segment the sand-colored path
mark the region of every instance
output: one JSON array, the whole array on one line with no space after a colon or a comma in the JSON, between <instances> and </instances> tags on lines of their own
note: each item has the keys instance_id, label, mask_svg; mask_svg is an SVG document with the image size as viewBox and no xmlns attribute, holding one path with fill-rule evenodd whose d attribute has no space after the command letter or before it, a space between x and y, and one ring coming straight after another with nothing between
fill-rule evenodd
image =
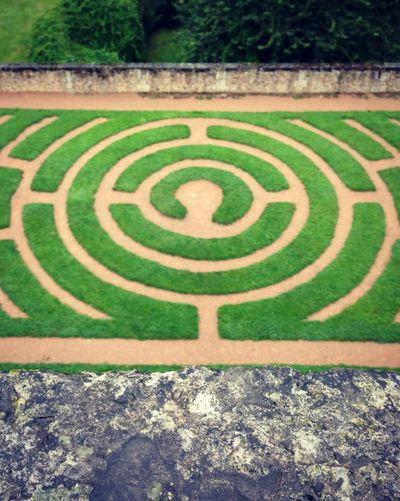
<instances>
[{"instance_id":1,"label":"sand-colored path","mask_svg":"<svg viewBox=\"0 0 400 501\"><path fill-rule=\"evenodd\" d=\"M310 316L310 320L322 321L338 314L357 301L373 286L390 260L392 246L400 236L400 226L392 197L378 174L381 169L400 165L400 153L382 139L351 119L347 123L380 143L394 157L388 160L368 161L345 143L299 120L292 120L295 124L328 139L346 151L366 169L375 187L376 192L358 193L348 189L327 162L306 146L281 134L248 124L219 119L169 119L134 127L104 140L87 151L69 170L57 192L49 194L32 192L30 188L33 177L49 155L71 139L107 120L100 117L60 138L31 163L10 157L11 150L27 137L53 121L56 117L49 117L30 127L0 153L0 165L17 168L24 172L23 180L12 202L12 223L10 229L0 231L0 239L14 239L18 249L29 269L47 291L79 314L106 321L109 317L105 313L78 299L62 288L48 275L30 248L24 229L22 216L24 205L34 202L54 204L56 226L65 246L76 259L100 279L121 288L157 299L192 304L198 308L200 338L195 341L144 341L113 339L0 338L0 362L44 363L175 364L257 364L280 363L312 365L317 364L339 364L400 367L400 344L320 341L229 341L218 338L217 311L220 306L275 297L309 281L333 262L345 244L351 230L354 204L362 202L377 202L383 207L386 221L386 237L373 265L363 281L345 296ZM207 138L207 128L216 125L238 128L273 138L299 151L313 163L329 181L337 196L339 212L335 234L330 244L316 261L294 275L273 285L244 292L220 296L185 294L159 289L126 279L95 261L76 239L68 224L67 202L70 189L81 170L89 160L119 139L163 125L185 124L192 132L188 139L150 146L128 156L113 166L100 184L95 201L94 210L100 223L115 243L133 253L172 268L198 272L230 270L256 263L290 244L306 224L309 208L306 189L288 166L276 158L255 148L235 143L236 149L267 161L283 174L290 188L278 193L268 193L245 172L222 162L202 162L202 166L222 168L241 178L252 191L254 199L251 209L241 220L225 228L212 223L213 206L218 207L220 192L196 181L180 193L180 200L188 207L188 216L183 220L173 220L157 212L149 201L150 188L169 173L194 164L190 160L173 164L150 176L134 194L116 192L113 188L118 177L133 162L149 154L176 146L191 144L211 144L232 147L232 143ZM258 219L270 201L289 201L297 207L291 224L273 244L244 257L212 262L167 255L133 241L121 231L111 216L109 206L116 203L137 203L147 219L170 231L205 238L225 237L241 233ZM148 109L248 111L268 111L400 109L400 100L376 98L365 99L348 97L293 99L255 96L237 99L200 100L196 99L156 99L118 95L75 96L38 94L0 94L0 107L20 107L66 109ZM12 318L27 317L0 289L0 307Z\"/></svg>"},{"instance_id":2,"label":"sand-colored path","mask_svg":"<svg viewBox=\"0 0 400 501\"><path fill-rule=\"evenodd\" d=\"M116 339L109 340L87 339L76 339L0 338L0 362L39 363L63 363L139 365L153 364L170 365L246 364L278 364L321 365L340 364L371 367L381 367L396 368L400 367L400 344L389 344L349 342L319 341L262 341L258 342L246 341L207 340L203 341L143 341Z\"/></svg>"},{"instance_id":3,"label":"sand-colored path","mask_svg":"<svg viewBox=\"0 0 400 501\"><path fill-rule=\"evenodd\" d=\"M376 97L374 96L360 97L345 95L337 97L311 97L297 98L277 96L262 96L258 95L228 98L205 98L183 97L175 98L152 96L145 97L137 94L112 93L89 95L75 95L60 93L42 93L38 92L24 93L0 92L0 108L12 108L16 107L38 109L80 109L130 111L149 110L175 110L189 111L193 110L214 111L243 111L252 112L275 111L329 111L400 110L400 99Z\"/></svg>"}]
</instances>

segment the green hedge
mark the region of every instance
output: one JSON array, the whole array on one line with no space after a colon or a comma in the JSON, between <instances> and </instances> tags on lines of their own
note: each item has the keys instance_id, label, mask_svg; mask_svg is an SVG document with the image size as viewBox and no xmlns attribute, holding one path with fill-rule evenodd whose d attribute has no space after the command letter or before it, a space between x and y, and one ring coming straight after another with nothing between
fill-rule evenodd
<instances>
[{"instance_id":1,"label":"green hedge","mask_svg":"<svg viewBox=\"0 0 400 501\"><path fill-rule=\"evenodd\" d=\"M48 64L69 62L71 54L70 48L71 42L68 38L67 33L66 26L58 8L49 11L39 19L34 25L31 38L31 43L30 58L38 63Z\"/></svg>"},{"instance_id":2,"label":"green hedge","mask_svg":"<svg viewBox=\"0 0 400 501\"><path fill-rule=\"evenodd\" d=\"M175 0L179 18L185 29L190 61L209 62L346 62L397 61L400 56L400 0L308 0L302 3L295 0Z\"/></svg>"},{"instance_id":3,"label":"green hedge","mask_svg":"<svg viewBox=\"0 0 400 501\"><path fill-rule=\"evenodd\" d=\"M143 40L143 29L139 2L135 0L62 0L62 9L71 40L93 49L105 49L111 52L116 52L122 60L127 61L140 60L144 51Z\"/></svg>"},{"instance_id":4,"label":"green hedge","mask_svg":"<svg viewBox=\"0 0 400 501\"><path fill-rule=\"evenodd\" d=\"M148 37L157 30L183 25L182 52L187 61L200 62L355 62L398 61L400 56L400 0L343 0L339 1L315 0L300 2L293 0L75 0L60 0L59 7L48 12L35 23L33 31L30 56L32 60L41 63L89 62L108 63L142 61L144 52L144 30Z\"/></svg>"},{"instance_id":5,"label":"green hedge","mask_svg":"<svg viewBox=\"0 0 400 501\"><path fill-rule=\"evenodd\" d=\"M144 34L139 3L135 0L61 0L60 4L54 9L47 13L36 22L32 32L30 58L39 63L114 63L134 61L139 61L143 58L144 44Z\"/></svg>"}]
</instances>

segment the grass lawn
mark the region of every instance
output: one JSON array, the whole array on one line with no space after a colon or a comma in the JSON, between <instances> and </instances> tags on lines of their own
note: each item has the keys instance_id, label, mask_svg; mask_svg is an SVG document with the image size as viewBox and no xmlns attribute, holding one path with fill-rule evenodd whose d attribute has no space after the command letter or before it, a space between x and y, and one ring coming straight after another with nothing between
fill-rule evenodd
<instances>
[{"instance_id":1,"label":"grass lawn","mask_svg":"<svg viewBox=\"0 0 400 501\"><path fill-rule=\"evenodd\" d=\"M111 371L136 371L140 373L161 372L177 371L183 369L183 366L173 365L105 365L77 364L27 364L5 363L0 363L0 372L9 372L29 370L52 371L67 374L75 374L84 371L100 374ZM372 368L359 366L329 365L313 366L297 365L286 365L274 364L267 367L270 368L289 367L301 373L316 372L321 372L333 369L342 369L346 368L364 370L370 370ZM223 371L238 366L222 365L208 365L207 367L212 370ZM377 367L372 370L385 371L390 370L400 373L400 369L387 369L383 367ZM258 365L243 365L240 367L251 368L263 367Z\"/></svg>"},{"instance_id":2,"label":"grass lawn","mask_svg":"<svg viewBox=\"0 0 400 501\"><path fill-rule=\"evenodd\" d=\"M0 147L4 147L28 127L42 122L47 117L57 118L19 142L0 166L0 287L28 318L13 318L0 310L0 336L118 337L144 339L196 339L200 312L192 296L206 295L218 301L218 335L230 339L294 339L399 341L400 281L400 245L393 236L386 265L362 295L325 321L309 321L309 317L348 297L374 268L387 235L397 235L400 200L400 160L366 133L371 130L395 148L399 148L400 128L392 119L400 119L400 112L248 113L154 112L127 112L0 110L0 115L11 116L0 127ZM220 187L223 197L211 220L222 232L220 237L201 238L172 230L147 216L139 195L145 181L184 160L192 164L158 179L147 194L151 209L169 220L186 223L187 210L174 196L181 185L205 180ZM83 314L65 297L48 289L27 266L21 247L11 204L21 179L20 161L25 162L27 177L33 161L57 140L91 122L93 126L71 138L43 159L37 171L32 171L31 189L24 200L21 219L29 247L41 266L63 292L107 316L106 320ZM285 289L274 297L262 296L230 304L230 297L290 282L327 252L336 235L341 206L335 182L353 198L351 226L342 245L328 263L303 282ZM65 209L69 228L74 239L97 264L95 270L71 251L59 230L58 191L71 167L89 149L108 139L109 143L82 164L68 187ZM119 162L126 162L109 189L123 202L111 202L108 217L125 239L122 244L99 217L95 202L99 187ZM252 211L257 198L244 181L250 175L268 201L251 224L234 235L223 237L224 232ZM305 222L287 243L264 257L258 253L276 243L290 226L299 204L309 204ZM189 129L197 126L179 122L183 119L216 119L207 129L202 145L192 141ZM291 122L295 117L347 144L364 159L360 160L332 141ZM282 165L290 171L307 195L290 201L293 191ZM228 164L242 177L202 164L202 160ZM300 146L308 147L328 164L329 176ZM161 293L159 297L129 288L126 284L137 284ZM377 171L378 179L369 173L367 160L378 169L384 159L386 168ZM366 128L363 133L351 127L345 119L353 119ZM268 135L270 130L281 134L281 139ZM118 277L118 282L104 276L108 273ZM229 118L231 126L217 121ZM144 125L139 133L129 129ZM175 119L166 126L162 119ZM235 262L249 258L242 266ZM259 129L245 130L249 124Z\"/></svg>"},{"instance_id":3,"label":"grass lawn","mask_svg":"<svg viewBox=\"0 0 400 501\"><path fill-rule=\"evenodd\" d=\"M180 63L186 61L186 53L184 43L184 37L182 29L177 28L173 29L162 29L151 35L147 42L147 46L145 52L145 61L153 63Z\"/></svg>"},{"instance_id":4,"label":"grass lawn","mask_svg":"<svg viewBox=\"0 0 400 501\"><path fill-rule=\"evenodd\" d=\"M34 23L39 16L57 3L57 0L0 0L0 63L15 62L25 62L29 60L29 47L30 33Z\"/></svg>"}]
</instances>

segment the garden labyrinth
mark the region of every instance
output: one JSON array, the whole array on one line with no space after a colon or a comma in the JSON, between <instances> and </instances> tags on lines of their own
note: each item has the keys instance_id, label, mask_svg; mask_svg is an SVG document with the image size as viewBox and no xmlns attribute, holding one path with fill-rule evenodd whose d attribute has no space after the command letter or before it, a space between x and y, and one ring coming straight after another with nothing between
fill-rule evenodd
<instances>
[{"instance_id":1,"label":"garden labyrinth","mask_svg":"<svg viewBox=\"0 0 400 501\"><path fill-rule=\"evenodd\" d=\"M400 112L283 112L261 113L43 111L3 109L0 116L0 362L80 362L129 364L324 363L400 366L400 208Z\"/></svg>"}]
</instances>

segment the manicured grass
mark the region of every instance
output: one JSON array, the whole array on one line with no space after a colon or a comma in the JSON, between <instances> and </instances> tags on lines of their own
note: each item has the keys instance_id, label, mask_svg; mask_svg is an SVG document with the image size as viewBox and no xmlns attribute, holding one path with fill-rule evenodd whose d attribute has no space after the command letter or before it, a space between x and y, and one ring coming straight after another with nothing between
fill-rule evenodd
<instances>
[{"instance_id":1,"label":"manicured grass","mask_svg":"<svg viewBox=\"0 0 400 501\"><path fill-rule=\"evenodd\" d=\"M111 365L79 364L30 364L0 363L0 372L36 371L36 370L60 373L65 374L77 374L85 371L97 374L103 374L107 372L132 371L144 373L179 371L185 367L174 365ZM273 364L266 366L245 364L247 365L208 365L204 367L216 371L222 371L231 369L237 367L252 369L259 369L290 368L304 374L311 372L324 372L339 369L351 369L363 371L395 372L400 374L400 368L373 367L338 365L319 365L313 366L297 365Z\"/></svg>"},{"instance_id":2,"label":"manicured grass","mask_svg":"<svg viewBox=\"0 0 400 501\"><path fill-rule=\"evenodd\" d=\"M195 308L189 305L163 302L128 292L108 284L100 280L88 271L69 254L58 235L54 222L52 206L41 204L32 204L25 207L24 216L24 224L32 248L43 267L62 287L73 295L112 317L121 320L126 327L119 335L123 337L137 337L141 339L160 338L192 338L196 336L197 330L197 317Z\"/></svg>"},{"instance_id":3,"label":"manicured grass","mask_svg":"<svg viewBox=\"0 0 400 501\"><path fill-rule=\"evenodd\" d=\"M287 182L283 176L275 167L255 156L230 148L224 146L206 145L190 145L186 146L173 147L150 154L145 157L138 160L125 170L117 181L115 188L118 191L134 192L140 184L151 174L173 163L189 159L197 162L203 159L214 160L227 163L245 171L253 177L266 191L277 192L288 188Z\"/></svg>"},{"instance_id":4,"label":"manicured grass","mask_svg":"<svg viewBox=\"0 0 400 501\"><path fill-rule=\"evenodd\" d=\"M289 204L270 204L257 222L241 234L230 238L208 239L197 239L172 233L156 226L144 218L136 206L112 206L112 215L125 233L144 245L169 254L195 259L208 259L213 260L230 259L247 255L273 242L287 226L293 214L293 207ZM134 191L147 176L167 165L186 159L198 160L205 158L229 163L249 173L268 191L279 191L288 187L287 183L281 174L271 165L253 156L227 148L200 145L173 148L154 153L137 161L123 173L117 182L116 189L123 191ZM172 195L178 186L191 179L208 179L223 186L224 200L214 215L214 221L223 224L231 223L246 213L250 206L252 199L251 193L244 183L234 176L222 170L198 168L181 170L167 177L154 187L151 197L152 203L162 212L174 217L185 215L186 210Z\"/></svg>"},{"instance_id":5,"label":"manicured grass","mask_svg":"<svg viewBox=\"0 0 400 501\"><path fill-rule=\"evenodd\" d=\"M292 275L308 264L312 263L328 245L333 236L337 214L337 201L331 185L317 168L299 152L277 141L252 133L245 133L228 128L210 127L214 137L255 146L276 156L287 163L294 171L307 188L310 201L310 215L303 231L291 244L281 251L258 263L248 267L225 272L205 273L196 273L168 268L132 254L115 244L100 225L94 213L92 201L100 181L111 165L108 160L116 161L111 147L106 156L101 154L84 166L69 193L68 206L71 229L82 245L90 251L91 255L108 267L128 279L138 281L155 287L182 292L213 294L223 294L249 290L274 283ZM148 158L149 171L153 165Z\"/></svg>"},{"instance_id":6,"label":"manicured grass","mask_svg":"<svg viewBox=\"0 0 400 501\"><path fill-rule=\"evenodd\" d=\"M278 338L297 339L297 333L292 330L279 331L278 327L282 319L303 321L310 315L342 297L353 289L354 285L360 282L374 262L384 237L384 214L380 206L375 204L356 204L355 209L354 221L351 233L346 244L336 259L313 279L305 284L297 287L293 290L276 298L238 305L221 307L219 311L219 331L221 336L233 339L239 339L245 336L253 339ZM359 340L368 339L370 333L360 328L342 338L340 329L329 331L330 338ZM385 298L381 297L374 309L381 313L378 319L382 325L393 322L395 311L389 319L385 313ZM353 323L360 319L369 324L376 319L377 311L372 312L364 307L363 314L353 318ZM303 333L303 338L312 339L318 329L310 324L325 324L320 322L309 322L304 326L309 334ZM391 287L394 297L387 297L388 303L400 306L400 293ZM364 247L364 253L359 253L360 247ZM396 282L397 272L393 277ZM384 341L384 334L379 339Z\"/></svg>"},{"instance_id":7,"label":"manicured grass","mask_svg":"<svg viewBox=\"0 0 400 501\"><path fill-rule=\"evenodd\" d=\"M351 146L354 150L358 152L364 157L369 160L378 160L392 157L392 155L378 143L353 127L349 125L338 117L327 114L322 115L318 114L313 115L309 114L305 119L305 121L317 128L322 130L330 134Z\"/></svg>"},{"instance_id":8,"label":"manicured grass","mask_svg":"<svg viewBox=\"0 0 400 501\"><path fill-rule=\"evenodd\" d=\"M11 199L17 189L22 178L22 173L19 171L14 169L6 168L0 166L0 228L7 228L10 224L11 211L10 210Z\"/></svg>"},{"instance_id":9,"label":"manicured grass","mask_svg":"<svg viewBox=\"0 0 400 501\"><path fill-rule=\"evenodd\" d=\"M152 112L136 113L100 112L85 112L84 114L87 121L101 117L107 119L107 122L96 126L85 133L78 136L70 140L48 157L41 167L34 179L32 189L36 191L40 191L53 192L57 190L65 174L75 161L79 158L89 149L103 140L117 133L152 121L170 117L174 115L173 113L163 112L158 113ZM75 112L64 112L54 112L58 116L65 116L68 120Z\"/></svg>"},{"instance_id":10,"label":"manicured grass","mask_svg":"<svg viewBox=\"0 0 400 501\"><path fill-rule=\"evenodd\" d=\"M400 310L400 240L392 247L392 257L384 272L378 279L372 288L354 305L348 308L341 314L327 322L327 324L338 325L345 323L354 323L359 319L368 319L369 325L375 325L378 330L383 325L392 323L396 315Z\"/></svg>"},{"instance_id":11,"label":"manicured grass","mask_svg":"<svg viewBox=\"0 0 400 501\"><path fill-rule=\"evenodd\" d=\"M11 157L18 158L25 160L34 160L43 151L51 145L56 140L62 137L71 131L83 125L91 120L93 113L89 112L77 114L68 114L59 116L55 121L40 129L33 135L28 137L15 148L11 151Z\"/></svg>"},{"instance_id":12,"label":"manicured grass","mask_svg":"<svg viewBox=\"0 0 400 501\"><path fill-rule=\"evenodd\" d=\"M20 256L13 241L9 240L0 241L1 258L0 263L0 285L2 289L14 299L22 310L29 314L42 315L49 318L53 313L61 317L73 313L62 305L54 298L41 288L37 281L27 268ZM7 318L5 314L0 309L0 314Z\"/></svg>"},{"instance_id":13,"label":"manicured grass","mask_svg":"<svg viewBox=\"0 0 400 501\"><path fill-rule=\"evenodd\" d=\"M287 121L283 121L276 117L267 116L260 119L254 120L254 124L279 132L284 135L294 139L308 147L324 159L349 189L356 191L374 191L374 186L367 173L359 163L350 154L326 139L311 132L300 126L295 125Z\"/></svg>"},{"instance_id":14,"label":"manicured grass","mask_svg":"<svg viewBox=\"0 0 400 501\"><path fill-rule=\"evenodd\" d=\"M150 199L152 204L159 212L169 217L179 219L184 219L187 213L186 207L175 198L175 194L179 187L191 181L206 180L220 187L223 193L223 199L220 205L212 216L212 221L222 225L228 225L233 223L238 220L246 214L250 208L253 200L252 193L245 183L237 176L229 172L214 168L206 168L192 167L173 172L164 178L152 188Z\"/></svg>"},{"instance_id":15,"label":"manicured grass","mask_svg":"<svg viewBox=\"0 0 400 501\"><path fill-rule=\"evenodd\" d=\"M143 217L139 208L133 205L112 205L111 210L113 217L123 232L134 240L149 248L171 255L200 260L220 260L237 258L248 255L273 243L287 227L294 213L294 205L286 203L268 204L262 216L251 226L240 234L232 237L201 239L173 233L157 226Z\"/></svg>"},{"instance_id":16,"label":"manicured grass","mask_svg":"<svg viewBox=\"0 0 400 501\"><path fill-rule=\"evenodd\" d=\"M379 114L371 113L366 113L364 114L358 114L356 120L368 129L380 136L384 139L390 144L396 148L400 151L400 126L390 121L389 117L383 117Z\"/></svg>"},{"instance_id":17,"label":"manicured grass","mask_svg":"<svg viewBox=\"0 0 400 501\"><path fill-rule=\"evenodd\" d=\"M387 169L380 171L380 175L386 184L387 184L388 188L392 195L399 217L400 219L400 166L395 168Z\"/></svg>"},{"instance_id":18,"label":"manicured grass","mask_svg":"<svg viewBox=\"0 0 400 501\"><path fill-rule=\"evenodd\" d=\"M41 121L44 118L52 116L52 111L23 110L25 112L12 114L11 118L1 125L0 126L0 149L4 148L9 143L16 138L29 126ZM7 110L6 109L2 115L8 115Z\"/></svg>"},{"instance_id":19,"label":"manicured grass","mask_svg":"<svg viewBox=\"0 0 400 501\"><path fill-rule=\"evenodd\" d=\"M12 152L12 156L29 161L36 158L60 137L82 125L100 117L108 120L69 141L48 157L35 177L32 186L33 191L56 192L69 168L91 147L121 131L154 121L153 130L133 133L115 142L85 163L69 191L67 207L70 227L75 237L90 255L109 269L128 279L158 288L182 293L220 295L248 291L274 284L292 276L314 262L332 242L338 217L338 202L329 180L305 155L279 141L240 128L241 121L276 131L304 144L324 159L348 188L354 191L374 191L374 186L364 168L346 152L327 140L287 121L300 119L345 141L366 158L376 160L392 156L380 144L346 124L343 120L351 117L399 148L400 130L389 118L400 118L399 112L271 113L137 112L0 110L0 115L9 114L13 117L0 127L0 147L5 146L29 126L51 115L58 119L21 142ZM284 249L250 266L228 271L198 273L167 267L140 257L118 246L101 226L94 211L93 202L100 183L110 168L127 155L159 143L162 149L132 163L117 180L114 190L133 193L148 176L162 168L182 160L192 159L193 167L169 175L156 185L150 197L154 207L171 218L184 218L186 209L173 196L179 186L195 179L206 179L221 186L225 199L213 216L215 222L225 225L236 221L247 212L252 202L252 194L237 177L215 168L203 167L201 160L217 160L249 173L266 191L277 192L288 188L287 182L276 168L257 157L256 150L265 151L286 164L305 186L311 210L304 228ZM198 318L196 309L189 305L155 300L114 287L93 275L68 252L56 230L52 205L30 204L24 208L24 226L31 248L45 270L63 288L74 296L110 316L112 320L94 320L76 313L46 292L26 267L12 241L0 241L0 286L29 318L15 320L0 311L0 335L119 337L145 339L192 339L197 336ZM268 300L222 307L219 312L219 331L221 336L233 339L318 339L399 341L400 325L392 322L400 307L400 245L394 246L390 263L368 293L355 304L336 317L324 322L306 321L307 317L347 294L362 281L375 260L386 231L384 214L379 204L355 204L355 215L350 235L338 256L312 280L280 296ZM125 233L145 246L170 255L213 261L245 256L273 242L289 224L295 207L289 203L270 203L257 222L240 234L230 238L200 239L170 232L145 219L138 206L126 204L112 205L112 215ZM184 125L164 126L162 118L211 117L232 120L232 127L211 126L206 133L221 145L190 145L170 147L169 141L188 139L191 131ZM0 166L0 229L10 225L10 200L21 178L20 172ZM379 172L400 212L400 167ZM254 148L254 155L238 151L235 147L240 144Z\"/></svg>"},{"instance_id":20,"label":"manicured grass","mask_svg":"<svg viewBox=\"0 0 400 501\"><path fill-rule=\"evenodd\" d=\"M190 306L156 301L142 296L126 293L97 279L85 270L76 282L72 281L81 266L64 250L55 245L55 252L59 252L59 256L46 249L46 240L54 235L56 243L60 239L52 232L51 208L44 205L33 206L42 216L51 215L47 219L43 219L43 227L38 220L32 222L39 230L31 238L38 256L45 256L48 251L51 259L43 261L46 269L51 271L51 266L57 267L56 281L78 294L84 292L85 296L94 301L94 306L102 306L107 302L105 311L111 313L122 312L123 317L111 320L94 320L76 313L45 291L26 267L12 241L0 241L0 287L29 315L29 319L12 319L0 310L0 337L15 336L97 337L101 338L116 337L146 339L157 338L195 338L197 334L197 319L196 310ZM97 286L98 292L89 289Z\"/></svg>"},{"instance_id":21,"label":"manicured grass","mask_svg":"<svg viewBox=\"0 0 400 501\"><path fill-rule=\"evenodd\" d=\"M5 363L0 363L0 372L31 371L37 370L55 372L65 374L77 374L83 372L91 372L97 374L103 374L107 372L124 371L136 371L141 373L162 372L177 371L183 369L183 366L175 365L124 365L90 364L27 364Z\"/></svg>"}]
</instances>

